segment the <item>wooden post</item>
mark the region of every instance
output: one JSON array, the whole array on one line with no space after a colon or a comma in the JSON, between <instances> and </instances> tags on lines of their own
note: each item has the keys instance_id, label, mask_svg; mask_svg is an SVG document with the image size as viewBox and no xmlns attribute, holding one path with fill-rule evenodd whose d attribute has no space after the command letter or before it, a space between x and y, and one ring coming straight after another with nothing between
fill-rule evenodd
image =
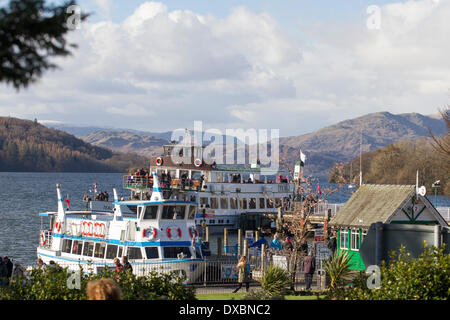
<instances>
[{"instance_id":1,"label":"wooden post","mask_svg":"<svg viewBox=\"0 0 450 320\"><path fill-rule=\"evenodd\" d=\"M243 255L247 257L247 261L249 257L248 256L249 252L248 247L248 241L246 238L244 241L243 251Z\"/></svg>"},{"instance_id":2,"label":"wooden post","mask_svg":"<svg viewBox=\"0 0 450 320\"><path fill-rule=\"evenodd\" d=\"M265 255L266 245L264 244L262 244L261 249L261 275L263 278L265 271Z\"/></svg>"},{"instance_id":3,"label":"wooden post","mask_svg":"<svg viewBox=\"0 0 450 320\"><path fill-rule=\"evenodd\" d=\"M238 253L237 251L238 257L240 257L242 252L241 250L242 248L241 249L242 237L242 229L238 229Z\"/></svg>"},{"instance_id":4,"label":"wooden post","mask_svg":"<svg viewBox=\"0 0 450 320\"><path fill-rule=\"evenodd\" d=\"M210 236L209 226L207 226L205 227L206 231L205 241L208 242L209 242L209 234Z\"/></svg>"},{"instance_id":5,"label":"wooden post","mask_svg":"<svg viewBox=\"0 0 450 320\"><path fill-rule=\"evenodd\" d=\"M220 238L217 238L217 255L219 259L222 255L222 238L218 237Z\"/></svg>"},{"instance_id":6,"label":"wooden post","mask_svg":"<svg viewBox=\"0 0 450 320\"><path fill-rule=\"evenodd\" d=\"M256 243L259 239L259 230L256 230L255 233L255 241Z\"/></svg>"},{"instance_id":7,"label":"wooden post","mask_svg":"<svg viewBox=\"0 0 450 320\"><path fill-rule=\"evenodd\" d=\"M228 229L226 228L224 228L224 253L227 254L228 254Z\"/></svg>"}]
</instances>

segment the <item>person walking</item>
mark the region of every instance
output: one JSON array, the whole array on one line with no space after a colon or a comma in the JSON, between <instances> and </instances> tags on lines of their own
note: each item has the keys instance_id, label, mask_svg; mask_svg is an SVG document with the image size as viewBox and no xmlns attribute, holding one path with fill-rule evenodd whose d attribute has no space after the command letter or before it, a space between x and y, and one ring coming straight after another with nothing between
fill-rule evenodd
<instances>
[{"instance_id":1,"label":"person walking","mask_svg":"<svg viewBox=\"0 0 450 320\"><path fill-rule=\"evenodd\" d=\"M310 251L307 256L303 259L302 264L303 267L305 280L306 290L310 290L311 288L312 281L314 272L315 272L315 257L312 253L312 251Z\"/></svg>"},{"instance_id":2,"label":"person walking","mask_svg":"<svg viewBox=\"0 0 450 320\"><path fill-rule=\"evenodd\" d=\"M247 260L246 256L242 256L239 261L237 265L238 271L238 280L239 286L232 292L235 293L238 291L242 288L243 283L245 283L246 287L246 292L250 291L249 290L249 286L250 278L249 279L250 269L248 262L247 264Z\"/></svg>"}]
</instances>

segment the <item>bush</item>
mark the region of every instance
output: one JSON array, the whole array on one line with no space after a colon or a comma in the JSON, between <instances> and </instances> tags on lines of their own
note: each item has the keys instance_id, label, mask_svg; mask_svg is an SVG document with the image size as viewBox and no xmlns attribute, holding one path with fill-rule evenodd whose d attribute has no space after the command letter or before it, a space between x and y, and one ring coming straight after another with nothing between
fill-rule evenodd
<instances>
[{"instance_id":1,"label":"bush","mask_svg":"<svg viewBox=\"0 0 450 320\"><path fill-rule=\"evenodd\" d=\"M9 300L87 300L86 290L87 284L90 281L102 278L110 278L115 279L121 289L123 300L154 300L159 299L182 300L195 300L195 292L193 288L186 287L183 283L183 279L174 273L160 274L154 271L146 276L137 276L128 272L122 272L108 271L107 268L100 274L93 274L81 273L80 284L80 289L70 289L67 284L69 277L74 274L66 268L61 268L53 269L48 267L43 269L33 269L30 275L30 279L18 279L12 280L9 287L0 287L0 299Z\"/></svg>"},{"instance_id":2,"label":"bush","mask_svg":"<svg viewBox=\"0 0 450 320\"><path fill-rule=\"evenodd\" d=\"M368 289L363 276L361 276L361 281L355 282L355 288L348 290L340 290L331 294L328 298L363 300L429 300L433 299L448 300L450 297L450 255L445 253L445 247L438 249L434 247L429 248L425 247L423 253L414 260L402 245L398 254L392 253L389 266L383 262L380 268L381 274L381 286L377 289Z\"/></svg>"},{"instance_id":3,"label":"bush","mask_svg":"<svg viewBox=\"0 0 450 320\"><path fill-rule=\"evenodd\" d=\"M350 268L350 264L351 256L348 252L343 252L345 253L340 252L325 261L325 265L324 268L328 277L329 277L330 285L331 289L334 290L338 289L343 286L345 281L351 272L349 268Z\"/></svg>"},{"instance_id":4,"label":"bush","mask_svg":"<svg viewBox=\"0 0 450 320\"><path fill-rule=\"evenodd\" d=\"M243 300L284 300L284 296L282 295L269 295L266 291L262 290L256 291L251 290L244 296Z\"/></svg>"},{"instance_id":5,"label":"bush","mask_svg":"<svg viewBox=\"0 0 450 320\"><path fill-rule=\"evenodd\" d=\"M264 291L264 293L271 297L276 296L282 296L286 294L288 290L290 284L290 280L289 273L285 270L279 267L272 265L270 265L263 276L261 281L261 285Z\"/></svg>"}]
</instances>

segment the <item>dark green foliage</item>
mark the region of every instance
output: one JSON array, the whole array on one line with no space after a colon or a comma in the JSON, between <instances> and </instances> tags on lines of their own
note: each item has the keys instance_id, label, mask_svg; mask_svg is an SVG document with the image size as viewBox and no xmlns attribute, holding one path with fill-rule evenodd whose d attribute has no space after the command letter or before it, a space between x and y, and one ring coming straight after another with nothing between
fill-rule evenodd
<instances>
[{"instance_id":1,"label":"dark green foliage","mask_svg":"<svg viewBox=\"0 0 450 320\"><path fill-rule=\"evenodd\" d=\"M105 278L115 279L122 290L122 300L156 300L160 299L179 300L195 300L195 293L193 288L187 287L182 283L183 279L173 273L163 274L152 272L147 276L137 276L128 272L119 272L105 270L103 273L97 275L84 273L81 273L80 289L69 289L67 281L72 274L66 269L53 269L48 267L44 269L32 269L30 280L14 280L9 287L0 287L0 299L9 300L87 300L86 288L89 281Z\"/></svg>"},{"instance_id":2,"label":"dark green foliage","mask_svg":"<svg viewBox=\"0 0 450 320\"><path fill-rule=\"evenodd\" d=\"M75 45L67 43L65 36L70 30L66 22L70 15L66 11L68 6L75 5L75 1L67 1L60 6L46 5L44 0L11 0L8 6L0 9L0 82L12 83L15 88L26 87L40 77L45 70L56 68L56 65L49 61L50 57L66 56L70 54L69 47L75 47ZM87 14L80 15L80 20L86 20Z\"/></svg>"},{"instance_id":3,"label":"dark green foliage","mask_svg":"<svg viewBox=\"0 0 450 320\"><path fill-rule=\"evenodd\" d=\"M365 275L361 274L354 282L354 288L346 290L344 289L331 292L327 298L338 299L361 300L448 300L450 297L450 256L444 252L445 248L425 247L423 252L417 259L413 259L403 246L401 247L398 254L392 253L389 265L383 263L381 267L381 287L377 289L368 289Z\"/></svg>"},{"instance_id":4,"label":"dark green foliage","mask_svg":"<svg viewBox=\"0 0 450 320\"><path fill-rule=\"evenodd\" d=\"M33 172L40 171L63 172L124 172L131 166L148 162L144 158L133 154L118 154L103 148L91 145L71 135L59 130L50 129L32 121L0 117L0 140L2 144L0 151L0 171L10 171Z\"/></svg>"},{"instance_id":5,"label":"dark green foliage","mask_svg":"<svg viewBox=\"0 0 450 320\"><path fill-rule=\"evenodd\" d=\"M285 270L279 267L272 265L270 265L267 269L261 281L261 285L265 295L272 297L277 296L282 296L286 294L288 290L290 283L290 277L289 273Z\"/></svg>"},{"instance_id":6,"label":"dark green foliage","mask_svg":"<svg viewBox=\"0 0 450 320\"><path fill-rule=\"evenodd\" d=\"M352 255L347 252L340 252L339 255L336 251L336 254L325 261L325 265L324 268L328 277L330 281L330 289L335 290L342 287L347 279L350 273L350 267L351 265L350 263Z\"/></svg>"}]
</instances>

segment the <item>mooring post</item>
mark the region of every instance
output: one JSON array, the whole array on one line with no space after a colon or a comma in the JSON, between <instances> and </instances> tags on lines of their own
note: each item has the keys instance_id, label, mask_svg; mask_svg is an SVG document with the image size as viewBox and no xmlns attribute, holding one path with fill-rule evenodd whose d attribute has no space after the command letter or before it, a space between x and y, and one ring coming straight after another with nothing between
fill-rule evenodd
<instances>
[{"instance_id":1,"label":"mooring post","mask_svg":"<svg viewBox=\"0 0 450 320\"><path fill-rule=\"evenodd\" d=\"M209 242L209 237L210 233L209 226L206 226L205 230L206 228L206 232L205 241L208 242Z\"/></svg>"},{"instance_id":2,"label":"mooring post","mask_svg":"<svg viewBox=\"0 0 450 320\"><path fill-rule=\"evenodd\" d=\"M241 255L241 251L242 247L241 249L242 237L242 229L238 229L238 251L237 253L239 258Z\"/></svg>"},{"instance_id":3,"label":"mooring post","mask_svg":"<svg viewBox=\"0 0 450 320\"><path fill-rule=\"evenodd\" d=\"M259 230L256 230L255 233L255 242L259 241Z\"/></svg>"},{"instance_id":4,"label":"mooring post","mask_svg":"<svg viewBox=\"0 0 450 320\"><path fill-rule=\"evenodd\" d=\"M434 228L434 245L436 248L440 248L441 246L441 226L439 225L435 225Z\"/></svg>"},{"instance_id":5,"label":"mooring post","mask_svg":"<svg viewBox=\"0 0 450 320\"><path fill-rule=\"evenodd\" d=\"M224 253L227 254L228 254L228 229L226 228L224 228Z\"/></svg>"}]
</instances>

